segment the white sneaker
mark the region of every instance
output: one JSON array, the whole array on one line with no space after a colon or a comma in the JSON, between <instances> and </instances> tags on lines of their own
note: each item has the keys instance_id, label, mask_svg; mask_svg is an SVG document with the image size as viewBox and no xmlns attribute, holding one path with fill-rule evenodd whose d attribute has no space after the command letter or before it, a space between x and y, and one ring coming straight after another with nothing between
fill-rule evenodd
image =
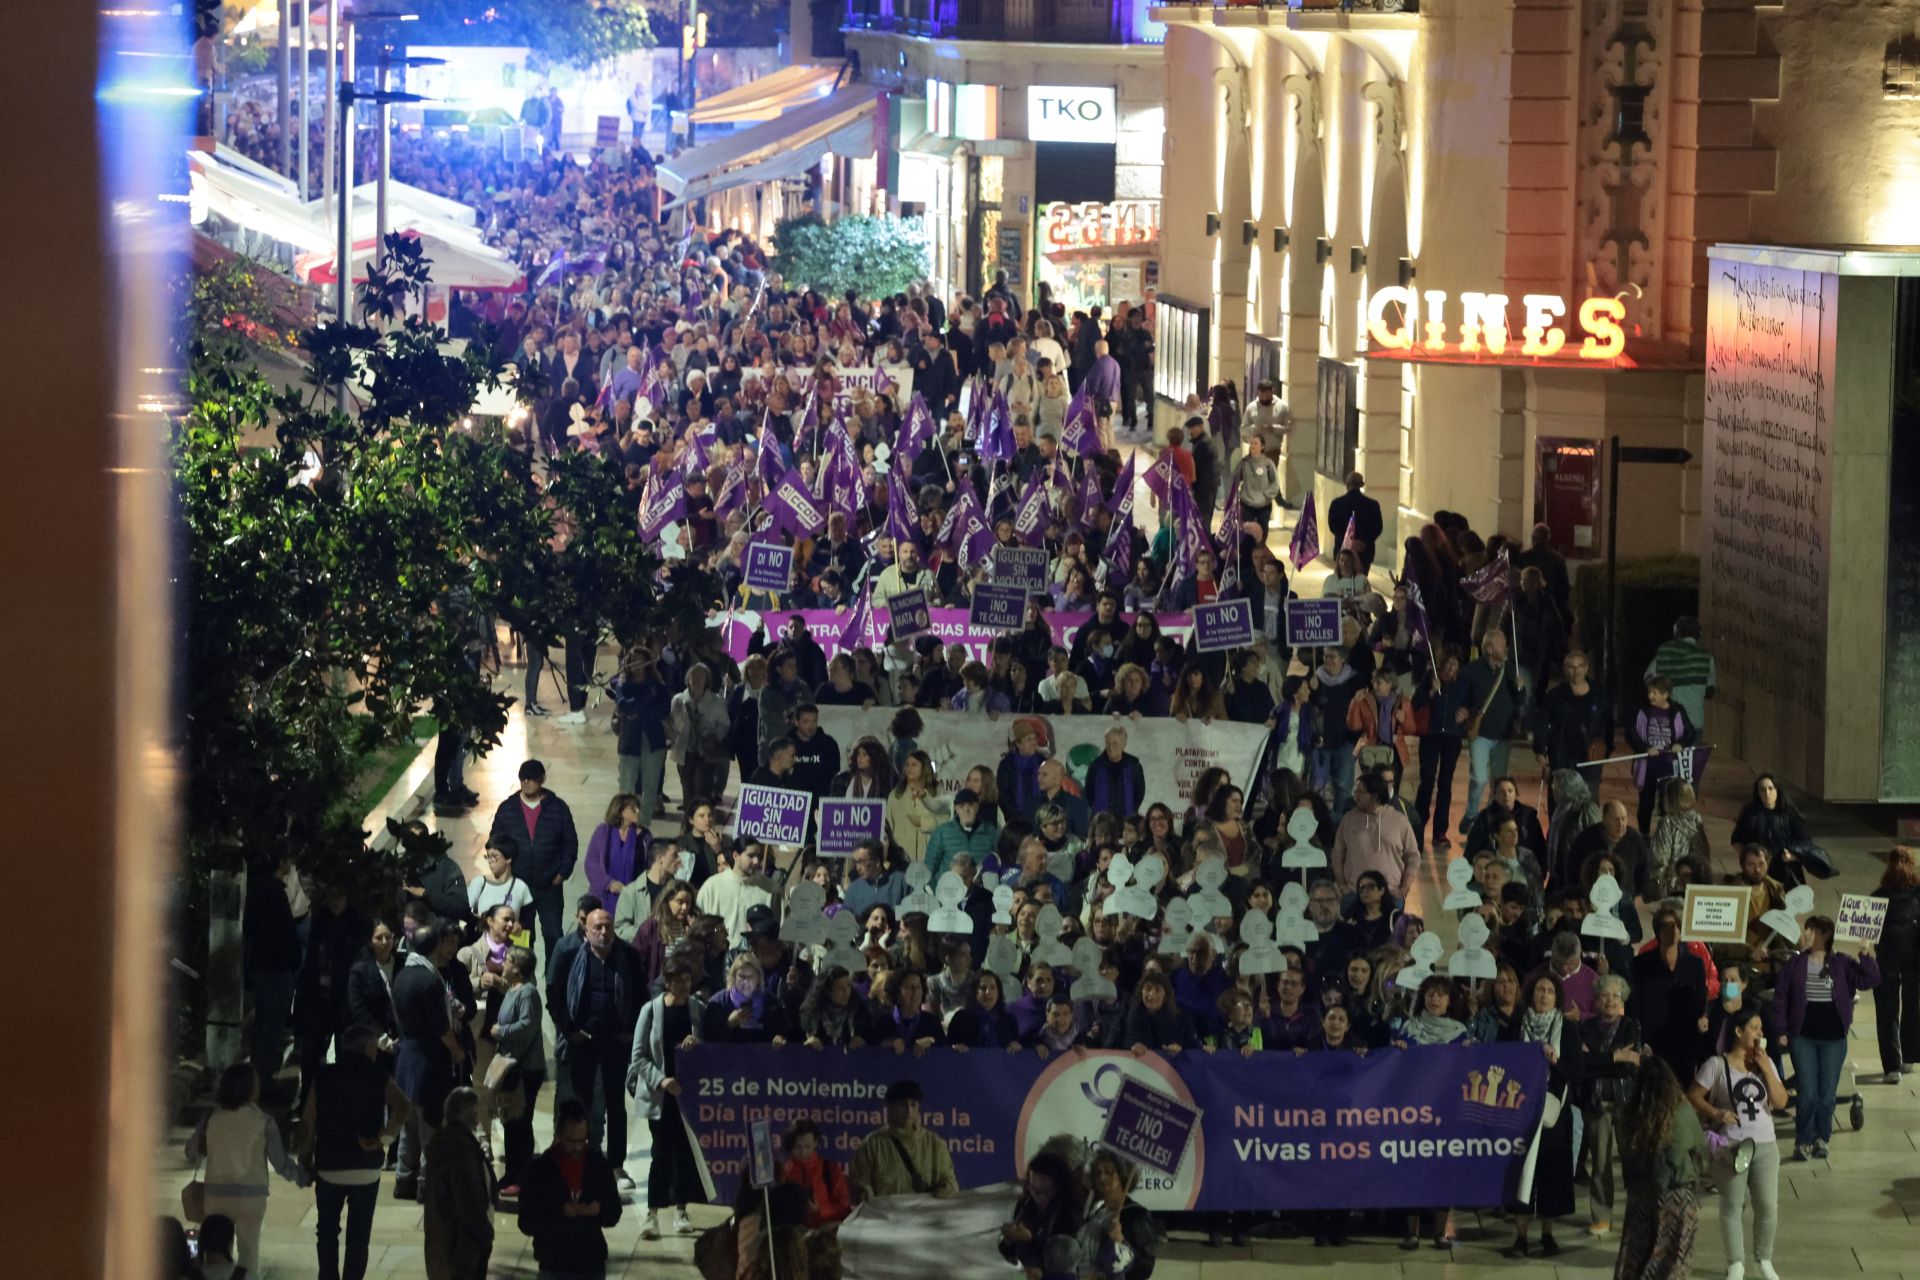
<instances>
[{"instance_id":1,"label":"white sneaker","mask_svg":"<svg viewBox=\"0 0 1920 1280\"><path fill-rule=\"evenodd\" d=\"M1737 1261L1729 1264L1726 1274L1726 1280L1744 1280L1744 1262Z\"/></svg>"},{"instance_id":2,"label":"white sneaker","mask_svg":"<svg viewBox=\"0 0 1920 1280\"><path fill-rule=\"evenodd\" d=\"M569 724L584 724L586 720L586 715L583 709L582 711L574 711L553 717L556 723Z\"/></svg>"},{"instance_id":3,"label":"white sneaker","mask_svg":"<svg viewBox=\"0 0 1920 1280\"><path fill-rule=\"evenodd\" d=\"M651 1241L660 1239L660 1234L657 1211L649 1210L645 1217L640 1235L640 1239Z\"/></svg>"},{"instance_id":4,"label":"white sneaker","mask_svg":"<svg viewBox=\"0 0 1920 1280\"><path fill-rule=\"evenodd\" d=\"M686 1211L682 1208L676 1211L674 1226L675 1234L681 1236L692 1236L698 1233L691 1221Z\"/></svg>"},{"instance_id":5,"label":"white sneaker","mask_svg":"<svg viewBox=\"0 0 1920 1280\"><path fill-rule=\"evenodd\" d=\"M1780 1280L1778 1275L1770 1260L1762 1259L1757 1262L1759 1273L1763 1280Z\"/></svg>"}]
</instances>

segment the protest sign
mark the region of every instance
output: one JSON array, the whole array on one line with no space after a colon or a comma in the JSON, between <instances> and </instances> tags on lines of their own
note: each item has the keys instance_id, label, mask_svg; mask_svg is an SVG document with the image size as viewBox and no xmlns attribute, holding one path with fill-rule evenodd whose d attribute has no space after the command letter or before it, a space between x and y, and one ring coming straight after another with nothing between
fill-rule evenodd
<instances>
[{"instance_id":1,"label":"protest sign","mask_svg":"<svg viewBox=\"0 0 1920 1280\"><path fill-rule=\"evenodd\" d=\"M1028 593L1018 588L982 584L975 586L968 615L969 624L990 631L1003 633L1019 630L1023 622Z\"/></svg>"},{"instance_id":2,"label":"protest sign","mask_svg":"<svg viewBox=\"0 0 1920 1280\"><path fill-rule=\"evenodd\" d=\"M830 609L793 610L781 609L761 613L744 609L715 615L709 624L722 632L722 641L729 656L737 662L745 662L753 639L763 624L776 633L792 618L799 617L829 658L848 650L839 634L846 620L845 611ZM990 663L992 646L1004 633L971 624L967 609L936 607L928 609L928 631L946 644L960 643L972 657ZM1044 615L1056 644L1070 648L1076 632L1090 620L1090 613L1047 610ZM1184 644L1193 629L1190 613L1155 613L1161 633ZM888 607L876 603L874 613L876 628L885 628Z\"/></svg>"},{"instance_id":3,"label":"protest sign","mask_svg":"<svg viewBox=\"0 0 1920 1280\"><path fill-rule=\"evenodd\" d=\"M1681 936L1683 941L1711 944L1744 944L1751 895L1745 885L1715 885L1691 884L1686 887Z\"/></svg>"},{"instance_id":4,"label":"protest sign","mask_svg":"<svg viewBox=\"0 0 1920 1280\"><path fill-rule=\"evenodd\" d=\"M991 581L995 587L1017 587L1028 595L1043 594L1048 590L1048 554L1045 547L995 546L991 561Z\"/></svg>"},{"instance_id":5,"label":"protest sign","mask_svg":"<svg viewBox=\"0 0 1920 1280\"><path fill-rule=\"evenodd\" d=\"M1342 640L1341 617L1341 602L1338 598L1290 600L1285 605L1287 643L1292 647L1337 644Z\"/></svg>"},{"instance_id":6,"label":"protest sign","mask_svg":"<svg viewBox=\"0 0 1920 1280\"><path fill-rule=\"evenodd\" d=\"M1184 1133L1175 1135L1172 1109L1122 1111L1161 1122L1157 1146L1186 1156L1145 1172L1134 1194L1150 1210L1421 1208L1465 1203L1500 1204L1524 1159L1545 1098L1547 1063L1534 1045L1423 1046L1362 1057L1346 1054L1182 1054L1177 1057L1094 1050L1042 1060L1032 1053L961 1053L938 1047L913 1060L912 1074L926 1091L922 1123L948 1144L961 1188L1015 1181L1046 1142L1060 1135L1100 1141L1128 1083L1146 1088L1194 1117ZM901 1072L899 1057L880 1048L839 1051L743 1044L699 1044L682 1051L677 1074L691 1084L683 1103L722 1201L731 1201L751 1160L745 1122L771 1114L784 1126L805 1118L821 1127L821 1154L844 1163L884 1118L884 1094ZM1143 1164L1163 1152L1130 1149L1129 1156Z\"/></svg>"},{"instance_id":7,"label":"protest sign","mask_svg":"<svg viewBox=\"0 0 1920 1280\"><path fill-rule=\"evenodd\" d=\"M1250 602L1243 598L1196 605L1193 610L1193 638L1196 651L1205 652L1250 647L1255 636Z\"/></svg>"},{"instance_id":8,"label":"protest sign","mask_svg":"<svg viewBox=\"0 0 1920 1280\"><path fill-rule=\"evenodd\" d=\"M784 595L793 586L792 569L794 550L784 545L761 542L751 542L747 545L743 568L743 580L748 587Z\"/></svg>"},{"instance_id":9,"label":"protest sign","mask_svg":"<svg viewBox=\"0 0 1920 1280\"><path fill-rule=\"evenodd\" d=\"M822 855L849 855L861 841L884 839L885 800L875 798L825 798L820 801L819 827L817 852Z\"/></svg>"},{"instance_id":10,"label":"protest sign","mask_svg":"<svg viewBox=\"0 0 1920 1280\"><path fill-rule=\"evenodd\" d=\"M916 589L895 594L886 602L895 638L905 639L913 637L930 630L932 625L931 612L924 589Z\"/></svg>"},{"instance_id":11,"label":"protest sign","mask_svg":"<svg viewBox=\"0 0 1920 1280\"><path fill-rule=\"evenodd\" d=\"M1868 895L1848 893L1842 895L1839 909L1835 915L1834 941L1853 941L1868 944L1878 944L1883 933L1890 899Z\"/></svg>"},{"instance_id":12,"label":"protest sign","mask_svg":"<svg viewBox=\"0 0 1920 1280\"><path fill-rule=\"evenodd\" d=\"M735 816L734 830L736 835L782 846L804 845L813 796L805 791L758 785L746 785L741 788Z\"/></svg>"},{"instance_id":13,"label":"protest sign","mask_svg":"<svg viewBox=\"0 0 1920 1280\"><path fill-rule=\"evenodd\" d=\"M1178 1175L1194 1130L1199 1126L1199 1112L1179 1100L1130 1077L1123 1079L1108 1113L1100 1144L1136 1163L1170 1177Z\"/></svg>"}]
</instances>

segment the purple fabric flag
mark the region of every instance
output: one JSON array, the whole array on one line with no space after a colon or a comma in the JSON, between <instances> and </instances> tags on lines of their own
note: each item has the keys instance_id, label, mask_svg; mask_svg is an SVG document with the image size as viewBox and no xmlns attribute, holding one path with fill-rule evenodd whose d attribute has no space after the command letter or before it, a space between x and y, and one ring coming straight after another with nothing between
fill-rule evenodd
<instances>
[{"instance_id":1,"label":"purple fabric flag","mask_svg":"<svg viewBox=\"0 0 1920 1280\"><path fill-rule=\"evenodd\" d=\"M1306 495L1289 546L1289 558L1296 571L1318 558L1321 552L1314 496L1310 490Z\"/></svg>"},{"instance_id":2,"label":"purple fabric flag","mask_svg":"<svg viewBox=\"0 0 1920 1280\"><path fill-rule=\"evenodd\" d=\"M931 412L920 393L916 392L911 397L898 441L896 452L902 468L909 468L928 444L932 443L935 437L935 423Z\"/></svg>"},{"instance_id":3,"label":"purple fabric flag","mask_svg":"<svg viewBox=\"0 0 1920 1280\"><path fill-rule=\"evenodd\" d=\"M1082 473L1074 495L1077 522L1083 530L1092 528L1092 512L1106 502L1106 496L1102 491L1097 468L1089 462L1082 465Z\"/></svg>"},{"instance_id":4,"label":"purple fabric flag","mask_svg":"<svg viewBox=\"0 0 1920 1280\"><path fill-rule=\"evenodd\" d=\"M1142 478L1149 490L1164 503L1168 500L1173 478L1179 474L1174 465L1171 451L1163 451L1156 461L1147 469Z\"/></svg>"},{"instance_id":5,"label":"purple fabric flag","mask_svg":"<svg viewBox=\"0 0 1920 1280\"><path fill-rule=\"evenodd\" d=\"M1207 536L1190 488L1177 471L1169 488L1168 512L1173 524L1171 571L1163 588L1163 596L1196 576L1198 553L1207 546Z\"/></svg>"},{"instance_id":6,"label":"purple fabric flag","mask_svg":"<svg viewBox=\"0 0 1920 1280\"><path fill-rule=\"evenodd\" d=\"M870 586L862 593L843 626L840 635L840 647L843 652L869 647L874 622Z\"/></svg>"},{"instance_id":7,"label":"purple fabric flag","mask_svg":"<svg viewBox=\"0 0 1920 1280\"><path fill-rule=\"evenodd\" d=\"M763 495L772 492L784 474L785 469L781 457L780 445L767 424L770 412L764 420L757 444L756 475L760 482Z\"/></svg>"},{"instance_id":8,"label":"purple fabric flag","mask_svg":"<svg viewBox=\"0 0 1920 1280\"><path fill-rule=\"evenodd\" d=\"M888 508L884 534L895 542L896 549L903 544L912 544L924 554L927 549L922 543L920 529L907 495L908 486L901 476L893 476L888 479Z\"/></svg>"},{"instance_id":9,"label":"purple fabric flag","mask_svg":"<svg viewBox=\"0 0 1920 1280\"><path fill-rule=\"evenodd\" d=\"M749 486L749 473L743 463L731 463L726 469L718 492L714 497L714 511L717 519L723 521L732 514L746 507Z\"/></svg>"},{"instance_id":10,"label":"purple fabric flag","mask_svg":"<svg viewBox=\"0 0 1920 1280\"><path fill-rule=\"evenodd\" d=\"M1358 554L1359 550L1357 535L1357 517L1351 516L1343 534L1340 546L1340 551L1351 551Z\"/></svg>"},{"instance_id":11,"label":"purple fabric flag","mask_svg":"<svg viewBox=\"0 0 1920 1280\"><path fill-rule=\"evenodd\" d=\"M1106 545L1102 553L1099 570L1103 586L1110 585L1117 589L1123 585L1132 571L1132 541L1136 462L1139 455L1136 451L1129 455L1127 462L1117 478L1112 495L1113 518L1108 530Z\"/></svg>"},{"instance_id":12,"label":"purple fabric flag","mask_svg":"<svg viewBox=\"0 0 1920 1280\"><path fill-rule=\"evenodd\" d=\"M971 571L974 565L990 555L993 542L992 532L986 521L978 498L969 481L963 478L958 485L958 495L939 531L939 544L953 555L963 571Z\"/></svg>"},{"instance_id":13,"label":"purple fabric flag","mask_svg":"<svg viewBox=\"0 0 1920 1280\"><path fill-rule=\"evenodd\" d=\"M1405 583L1408 605L1406 624L1410 639L1416 643L1430 645L1430 625L1422 591L1418 583L1409 580Z\"/></svg>"},{"instance_id":14,"label":"purple fabric flag","mask_svg":"<svg viewBox=\"0 0 1920 1280\"><path fill-rule=\"evenodd\" d=\"M1139 454L1137 450L1128 457L1127 462L1118 475L1110 497L1114 505L1112 528L1117 528L1124 524L1131 529L1133 522L1133 510L1136 499L1136 467Z\"/></svg>"},{"instance_id":15,"label":"purple fabric flag","mask_svg":"<svg viewBox=\"0 0 1920 1280\"><path fill-rule=\"evenodd\" d=\"M1014 528L1017 538L1027 546L1044 546L1047 523L1047 492L1039 474L1035 473L1029 480L1028 485L1014 516Z\"/></svg>"},{"instance_id":16,"label":"purple fabric flag","mask_svg":"<svg viewBox=\"0 0 1920 1280\"><path fill-rule=\"evenodd\" d=\"M1061 435L1061 444L1063 449L1083 457L1093 457L1102 451L1096 420L1084 382L1081 389L1074 394L1067 411Z\"/></svg>"},{"instance_id":17,"label":"purple fabric flag","mask_svg":"<svg viewBox=\"0 0 1920 1280\"><path fill-rule=\"evenodd\" d=\"M683 470L685 474L690 475L697 471L704 472L710 463L709 436L702 433L690 433L688 437L688 448Z\"/></svg>"},{"instance_id":18,"label":"purple fabric flag","mask_svg":"<svg viewBox=\"0 0 1920 1280\"><path fill-rule=\"evenodd\" d=\"M846 516L850 527L855 523L865 497L862 484L857 452L843 423L837 418L828 429L826 462L822 470L824 485L822 493L831 509L840 511Z\"/></svg>"},{"instance_id":19,"label":"purple fabric flag","mask_svg":"<svg viewBox=\"0 0 1920 1280\"><path fill-rule=\"evenodd\" d=\"M560 279L567 272L568 258L563 249L552 259L534 281L534 288L545 287Z\"/></svg>"},{"instance_id":20,"label":"purple fabric flag","mask_svg":"<svg viewBox=\"0 0 1920 1280\"><path fill-rule=\"evenodd\" d=\"M1217 544L1220 567L1219 588L1223 595L1237 590L1240 586L1238 550L1244 533L1241 527L1238 498L1239 478L1237 474L1231 479L1224 503L1222 525Z\"/></svg>"},{"instance_id":21,"label":"purple fabric flag","mask_svg":"<svg viewBox=\"0 0 1920 1280\"><path fill-rule=\"evenodd\" d=\"M983 457L999 460L1011 459L1015 451L1011 409L1004 395L995 388L989 394L979 451Z\"/></svg>"},{"instance_id":22,"label":"purple fabric flag","mask_svg":"<svg viewBox=\"0 0 1920 1280\"><path fill-rule=\"evenodd\" d=\"M809 489L799 471L795 469L788 471L766 495L763 504L773 516L775 526L789 529L800 537L812 537L823 529L827 520L826 508Z\"/></svg>"},{"instance_id":23,"label":"purple fabric flag","mask_svg":"<svg viewBox=\"0 0 1920 1280\"><path fill-rule=\"evenodd\" d=\"M669 478L656 471L643 489L638 516L639 531L644 539L654 540L668 523L683 518L685 514L685 487L678 477Z\"/></svg>"},{"instance_id":24,"label":"purple fabric flag","mask_svg":"<svg viewBox=\"0 0 1920 1280\"><path fill-rule=\"evenodd\" d=\"M1489 605L1498 604L1507 600L1511 592L1510 561L1504 548L1499 558L1489 563L1462 579L1462 588L1476 603Z\"/></svg>"}]
</instances>

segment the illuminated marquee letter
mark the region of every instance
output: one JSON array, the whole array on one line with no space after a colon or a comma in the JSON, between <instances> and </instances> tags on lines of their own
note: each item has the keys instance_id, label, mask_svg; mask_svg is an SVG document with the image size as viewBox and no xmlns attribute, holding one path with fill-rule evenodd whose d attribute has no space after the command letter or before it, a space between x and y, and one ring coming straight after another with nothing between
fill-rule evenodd
<instances>
[{"instance_id":1,"label":"illuminated marquee letter","mask_svg":"<svg viewBox=\"0 0 1920 1280\"><path fill-rule=\"evenodd\" d=\"M1413 328L1416 305L1416 294L1412 289L1400 286L1386 286L1375 292L1368 306L1368 335L1373 344L1385 350L1409 350L1413 345ZM1397 303L1402 309L1402 318L1399 329L1388 329L1385 316L1387 309Z\"/></svg>"},{"instance_id":2,"label":"illuminated marquee letter","mask_svg":"<svg viewBox=\"0 0 1920 1280\"><path fill-rule=\"evenodd\" d=\"M1615 298L1593 297L1582 302L1579 312L1579 323L1588 335L1584 340L1580 352L1581 358L1592 360L1612 360L1624 351L1625 335L1621 325L1625 312L1624 303Z\"/></svg>"},{"instance_id":3,"label":"illuminated marquee letter","mask_svg":"<svg viewBox=\"0 0 1920 1280\"><path fill-rule=\"evenodd\" d=\"M1504 295L1469 292L1461 294L1462 316L1459 348L1463 354L1477 354L1481 349L1483 338L1486 351L1493 355L1501 355L1505 349L1507 336L1506 309L1510 300Z\"/></svg>"},{"instance_id":4,"label":"illuminated marquee letter","mask_svg":"<svg viewBox=\"0 0 1920 1280\"><path fill-rule=\"evenodd\" d=\"M1426 307L1421 346L1430 352L1444 352L1447 348L1444 332L1444 309L1449 294L1441 290L1428 290L1423 295Z\"/></svg>"},{"instance_id":5,"label":"illuminated marquee letter","mask_svg":"<svg viewBox=\"0 0 1920 1280\"><path fill-rule=\"evenodd\" d=\"M1559 353L1565 345L1567 335L1554 323L1566 315L1566 304L1563 299L1552 295L1524 295L1523 300L1525 315L1522 354L1529 357L1550 358Z\"/></svg>"}]
</instances>

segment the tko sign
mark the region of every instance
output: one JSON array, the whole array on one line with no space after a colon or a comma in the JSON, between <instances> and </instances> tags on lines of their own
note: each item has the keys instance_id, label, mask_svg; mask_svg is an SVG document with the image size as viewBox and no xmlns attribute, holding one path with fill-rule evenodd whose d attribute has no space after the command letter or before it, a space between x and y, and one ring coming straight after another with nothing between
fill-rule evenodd
<instances>
[{"instance_id":1,"label":"tko sign","mask_svg":"<svg viewBox=\"0 0 1920 1280\"><path fill-rule=\"evenodd\" d=\"M1379 288L1368 302L1367 323L1372 354L1413 358L1430 357L1496 363L1506 360L1574 360L1599 364L1619 362L1625 349L1624 303L1612 297L1590 297L1579 304L1576 321L1582 334L1578 346L1569 350L1566 299L1552 295L1526 295L1521 299L1523 319L1516 348L1508 317L1510 302L1506 295L1465 291L1452 306L1446 290L1417 291L1404 285Z\"/></svg>"},{"instance_id":2,"label":"tko sign","mask_svg":"<svg viewBox=\"0 0 1920 1280\"><path fill-rule=\"evenodd\" d=\"M1117 138L1116 91L1111 87L1057 86L1030 86L1028 90L1028 135L1030 140L1090 143L1113 143Z\"/></svg>"}]
</instances>

